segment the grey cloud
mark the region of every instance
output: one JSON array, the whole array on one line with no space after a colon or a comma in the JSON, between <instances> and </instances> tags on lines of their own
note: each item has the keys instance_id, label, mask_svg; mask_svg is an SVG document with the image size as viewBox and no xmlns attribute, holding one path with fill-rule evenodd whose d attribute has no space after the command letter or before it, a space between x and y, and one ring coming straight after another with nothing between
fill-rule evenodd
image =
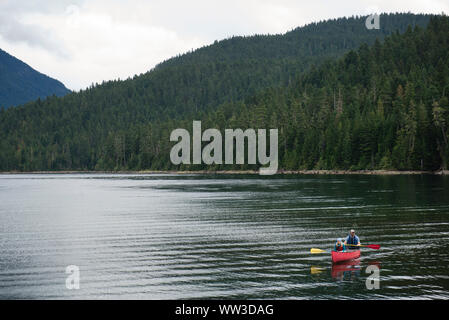
<instances>
[{"instance_id":1,"label":"grey cloud","mask_svg":"<svg viewBox=\"0 0 449 320\"><path fill-rule=\"evenodd\" d=\"M68 51L64 47L62 41L59 41L52 31L36 25L22 23L18 18L21 14L26 13L36 12L38 8L36 7L37 1L27 1L26 4L21 4L19 0L16 2L7 0L1 3L0 8L0 37L9 42L22 42L27 44L32 47L39 47L57 54L59 56L65 58L69 57ZM46 6L40 6L39 11L45 10Z\"/></svg>"}]
</instances>

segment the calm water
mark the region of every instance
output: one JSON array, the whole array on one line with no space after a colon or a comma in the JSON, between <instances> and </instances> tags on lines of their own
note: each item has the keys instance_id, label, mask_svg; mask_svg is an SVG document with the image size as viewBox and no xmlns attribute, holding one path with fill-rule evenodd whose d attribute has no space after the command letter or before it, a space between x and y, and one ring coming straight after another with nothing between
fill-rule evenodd
<instances>
[{"instance_id":1,"label":"calm water","mask_svg":"<svg viewBox=\"0 0 449 320\"><path fill-rule=\"evenodd\" d=\"M257 176L151 175L0 175L0 299L18 298L157 299L204 298L277 299L392 298L449 299L449 178L437 176L296 176L264 178ZM355 228L363 243L381 244L381 250L363 249L361 258L350 263L333 266L329 254L310 255L310 248L330 249L336 238L344 236L350 228ZM80 267L80 290L66 290L66 268L69 264ZM368 290L365 284L369 264L380 267L380 289Z\"/></svg>"}]
</instances>

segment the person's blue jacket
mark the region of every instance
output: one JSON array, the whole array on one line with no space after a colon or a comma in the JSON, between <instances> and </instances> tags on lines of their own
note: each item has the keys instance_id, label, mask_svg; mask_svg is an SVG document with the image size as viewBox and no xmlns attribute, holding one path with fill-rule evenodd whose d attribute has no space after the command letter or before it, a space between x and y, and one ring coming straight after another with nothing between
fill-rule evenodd
<instances>
[{"instance_id":1,"label":"person's blue jacket","mask_svg":"<svg viewBox=\"0 0 449 320\"><path fill-rule=\"evenodd\" d=\"M354 235L354 237L351 237L351 235L348 235L346 239L346 244L357 245L360 241L357 235Z\"/></svg>"}]
</instances>

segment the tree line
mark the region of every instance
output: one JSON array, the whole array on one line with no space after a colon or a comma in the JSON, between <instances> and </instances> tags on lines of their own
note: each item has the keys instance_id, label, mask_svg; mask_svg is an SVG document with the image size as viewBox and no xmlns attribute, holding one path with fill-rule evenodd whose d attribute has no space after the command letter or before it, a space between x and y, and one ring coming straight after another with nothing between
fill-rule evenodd
<instances>
[{"instance_id":1,"label":"tree line","mask_svg":"<svg viewBox=\"0 0 449 320\"><path fill-rule=\"evenodd\" d=\"M170 162L170 132L176 128L191 128L192 120L201 120L204 128L279 128L279 166L284 169L373 169L434 170L447 167L448 152L449 29L448 18L444 16L418 16L405 14L397 16L402 28L388 36L361 36L356 48L339 57L348 49L346 39L351 30L364 35L366 31L363 18L341 19L315 24L277 36L259 36L252 38L232 38L167 61L146 74L123 81L110 81L61 98L53 97L16 108L0 111L0 170L129 170L206 169L203 165L175 166ZM304 47L296 53L290 46L270 45L280 40L301 43ZM257 169L249 165L217 165L209 169ZM329 32L332 23L336 28L335 35ZM261 49L265 40L268 52ZM340 42L335 40L336 34L341 34Z\"/></svg>"}]
</instances>

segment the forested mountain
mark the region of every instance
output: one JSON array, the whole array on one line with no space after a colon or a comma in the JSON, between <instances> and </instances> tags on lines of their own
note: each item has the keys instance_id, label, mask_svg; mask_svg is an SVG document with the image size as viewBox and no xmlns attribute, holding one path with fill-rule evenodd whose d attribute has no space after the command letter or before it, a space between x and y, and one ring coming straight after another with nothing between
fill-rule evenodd
<instances>
[{"instance_id":1,"label":"forested mountain","mask_svg":"<svg viewBox=\"0 0 449 320\"><path fill-rule=\"evenodd\" d=\"M446 124L448 120L446 90L448 65L448 17L434 17L427 29L406 27L411 24L425 26L430 17L407 14L381 16L381 30L367 30L364 25L365 18L352 18L327 21L296 29L284 35L231 38L165 62L146 74L124 81L112 81L60 98L48 98L0 113L0 170L38 170L93 169L100 170L185 169L171 165L169 158L171 130L178 127L191 128L192 120L203 120L203 128L279 128L280 167L287 169L369 169L384 168L433 170L445 166L448 153ZM395 29L399 29L382 43L381 39ZM355 46L359 47L337 59L342 53ZM248 166L227 166L221 168L244 168ZM201 169L200 165L188 169Z\"/></svg>"},{"instance_id":2,"label":"forested mountain","mask_svg":"<svg viewBox=\"0 0 449 320\"><path fill-rule=\"evenodd\" d=\"M353 50L337 61L331 61L303 75L296 84L284 89L270 90L248 99L244 103L222 105L207 121L219 127L235 127L280 128L280 141L281 167L287 169L395 169L428 170L447 169L449 154L449 18L445 16L432 18L427 29L409 27L403 35L396 33L386 38L382 45L378 40L370 47L363 45L358 50Z\"/></svg>"},{"instance_id":3,"label":"forested mountain","mask_svg":"<svg viewBox=\"0 0 449 320\"><path fill-rule=\"evenodd\" d=\"M70 92L62 83L43 74L35 70L28 65L12 56L6 52L0 49L0 107L8 108L8 107L20 105L37 99L38 98L45 98L52 95L62 96Z\"/></svg>"},{"instance_id":4,"label":"forested mountain","mask_svg":"<svg viewBox=\"0 0 449 320\"><path fill-rule=\"evenodd\" d=\"M365 26L366 17L341 18L307 25L293 30L282 35L260 35L244 37L233 37L171 59L160 64L153 70L129 84L132 95L136 90L139 97L145 96L145 103L155 112L158 119L164 114L169 118L185 117L186 113L197 116L199 112L214 110L221 102L236 101L254 94L262 89L287 85L293 82L299 74L307 70L313 65L338 57L364 43L373 44L376 39L383 39L384 36L396 31L404 32L409 25L426 26L431 15L395 14L383 14L381 18L381 28L377 30L368 30ZM123 88L123 83L119 82L108 90L115 90Z\"/></svg>"}]
</instances>

